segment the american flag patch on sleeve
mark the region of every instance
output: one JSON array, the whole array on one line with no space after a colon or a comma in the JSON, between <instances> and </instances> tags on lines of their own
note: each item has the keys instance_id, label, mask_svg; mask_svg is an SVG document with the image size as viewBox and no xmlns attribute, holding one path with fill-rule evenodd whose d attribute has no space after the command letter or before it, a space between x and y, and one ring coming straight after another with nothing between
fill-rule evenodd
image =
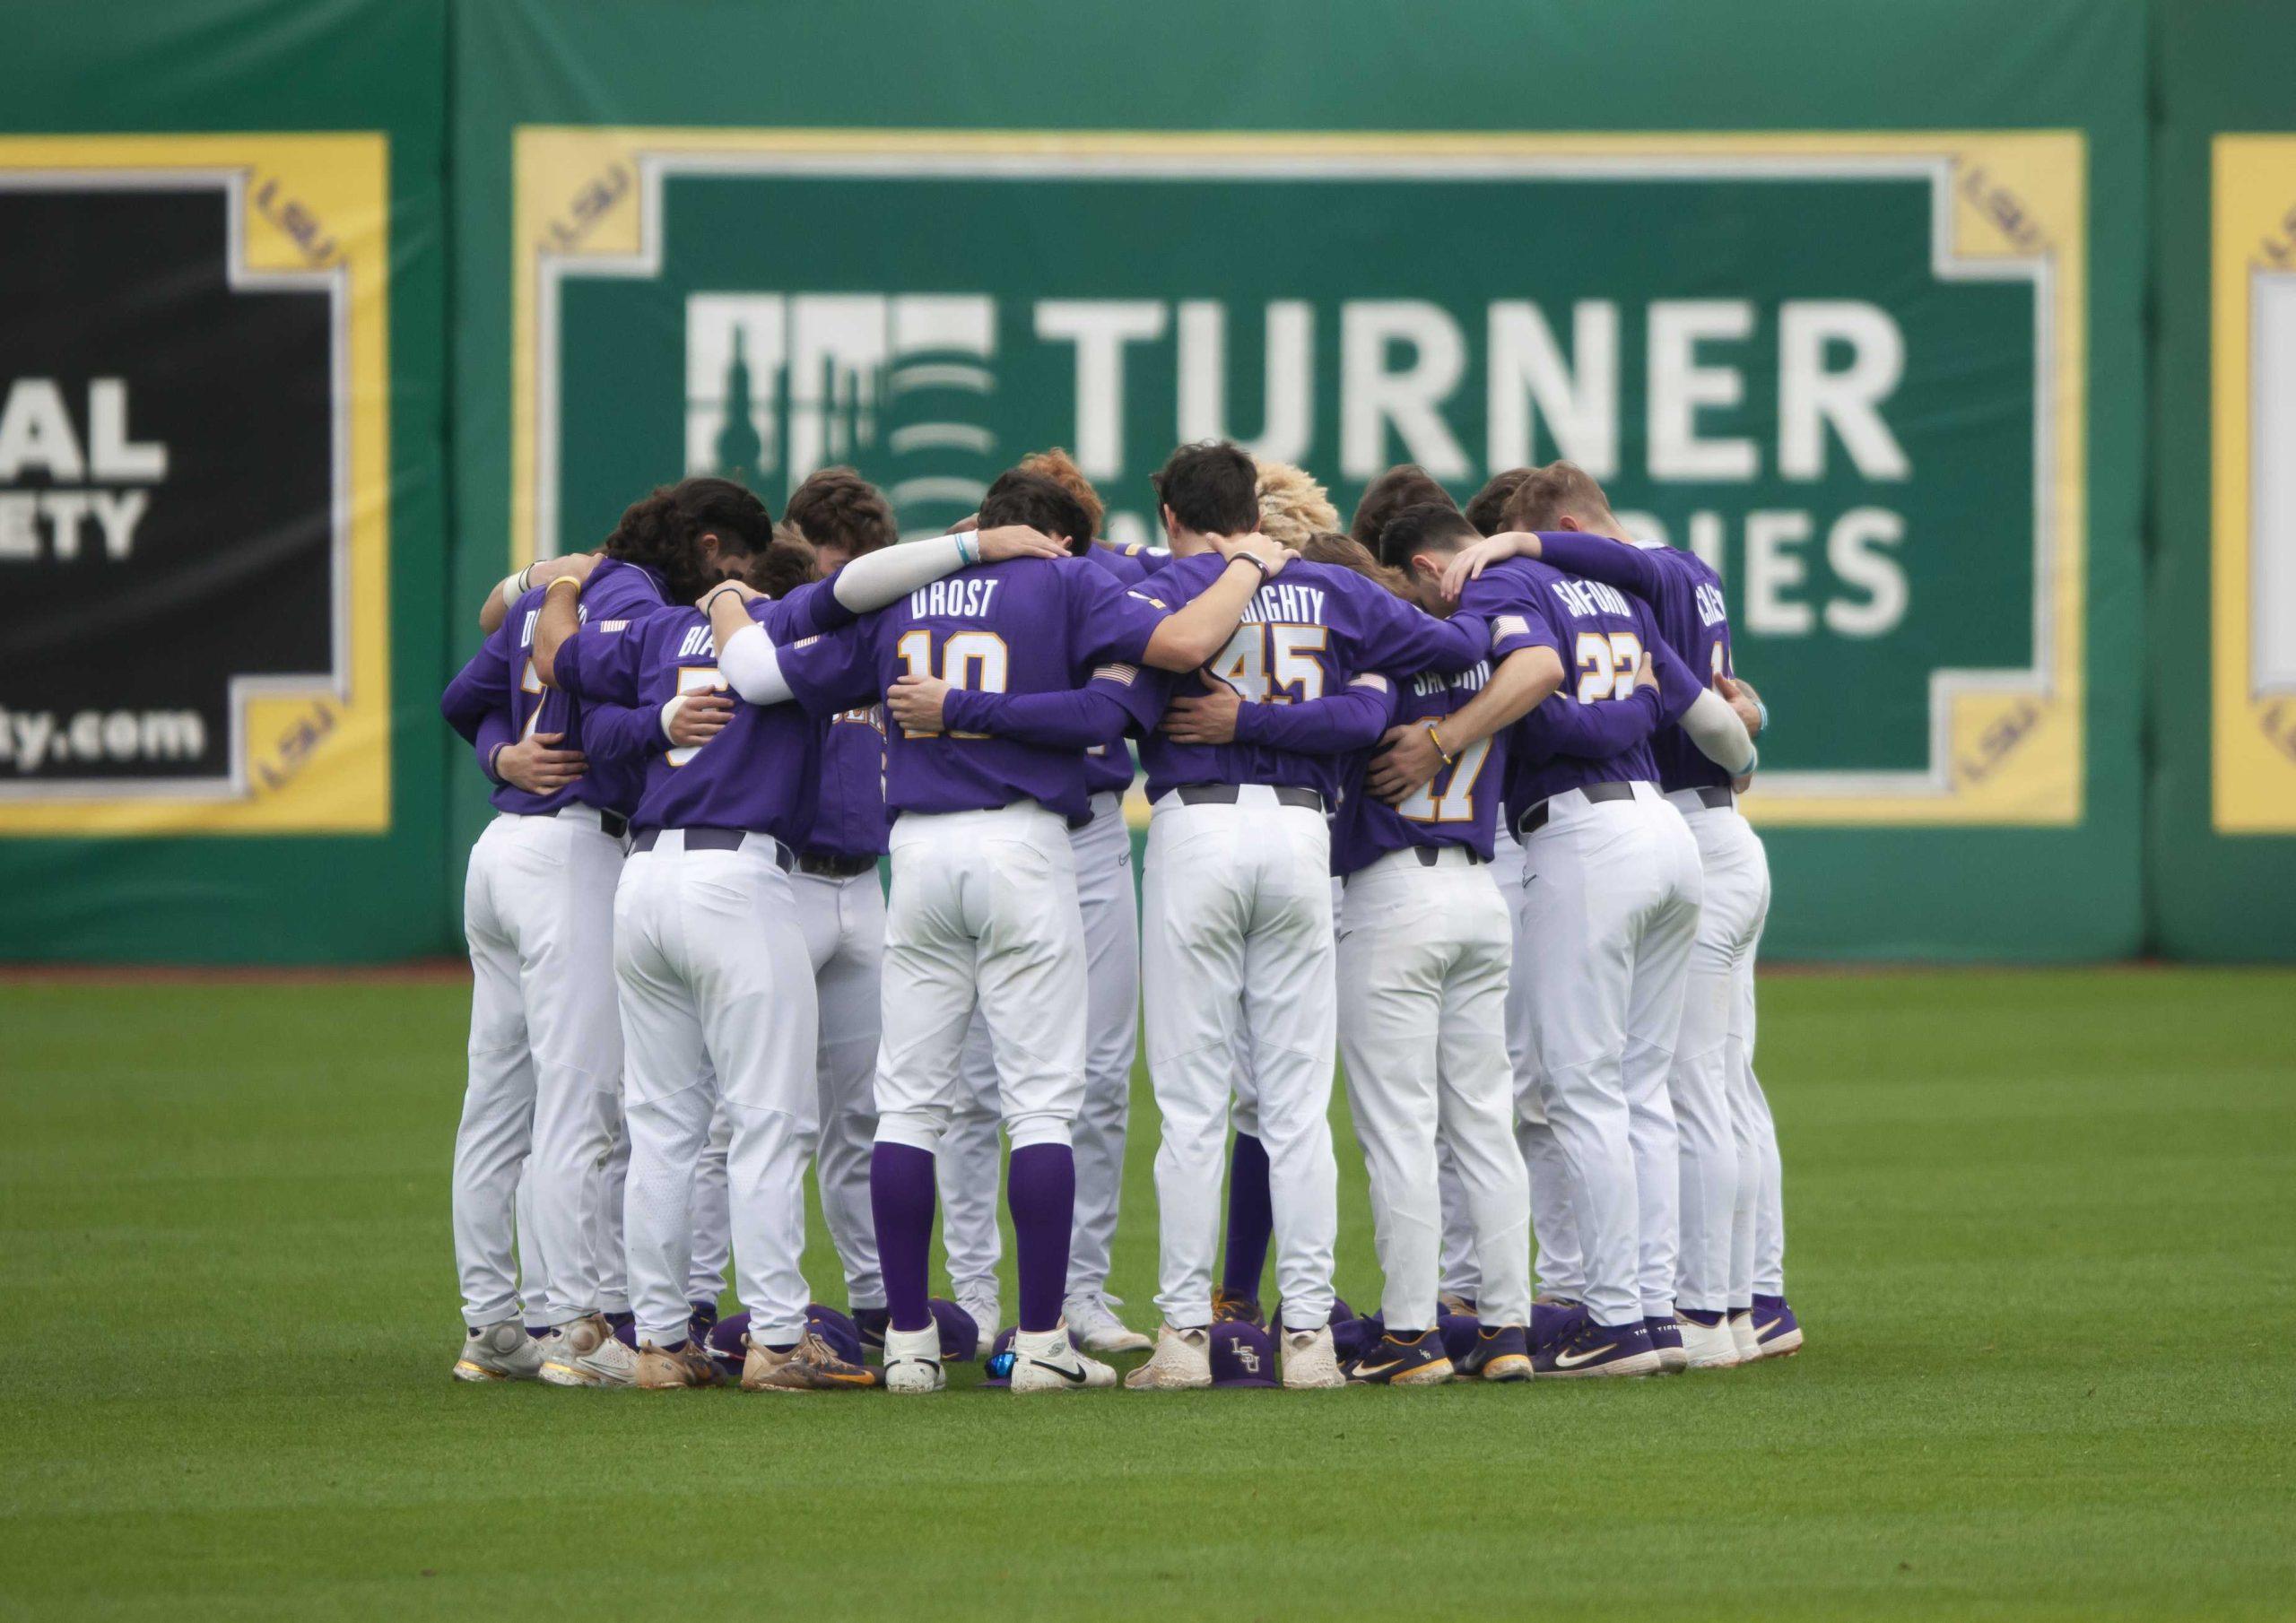
<instances>
[{"instance_id":1,"label":"american flag patch on sleeve","mask_svg":"<svg viewBox=\"0 0 2296 1623\"><path fill-rule=\"evenodd\" d=\"M1527 619L1523 615L1503 614L1496 617L1491 623L1491 638L1493 646L1509 638L1527 637L1530 633Z\"/></svg>"},{"instance_id":2,"label":"american flag patch on sleeve","mask_svg":"<svg viewBox=\"0 0 2296 1623\"><path fill-rule=\"evenodd\" d=\"M1390 684L1386 677L1377 673L1364 673L1352 678L1349 686L1361 686L1382 691L1390 690Z\"/></svg>"},{"instance_id":3,"label":"american flag patch on sleeve","mask_svg":"<svg viewBox=\"0 0 2296 1623\"><path fill-rule=\"evenodd\" d=\"M602 622L593 629L603 634L618 633L625 629L630 622L626 620L612 620Z\"/></svg>"},{"instance_id":4,"label":"american flag patch on sleeve","mask_svg":"<svg viewBox=\"0 0 2296 1623\"><path fill-rule=\"evenodd\" d=\"M1110 663L1095 668L1091 674L1091 681L1105 680L1126 685L1134 685L1139 673L1138 667L1130 664Z\"/></svg>"}]
</instances>

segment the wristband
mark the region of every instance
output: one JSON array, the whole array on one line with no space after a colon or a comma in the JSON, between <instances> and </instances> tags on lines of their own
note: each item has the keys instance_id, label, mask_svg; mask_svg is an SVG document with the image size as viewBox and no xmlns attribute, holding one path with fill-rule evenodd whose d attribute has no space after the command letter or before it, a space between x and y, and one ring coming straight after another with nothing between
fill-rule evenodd
<instances>
[{"instance_id":1,"label":"wristband","mask_svg":"<svg viewBox=\"0 0 2296 1623\"><path fill-rule=\"evenodd\" d=\"M961 567L970 567L980 563L982 554L978 531L956 532L954 538Z\"/></svg>"},{"instance_id":2,"label":"wristband","mask_svg":"<svg viewBox=\"0 0 2296 1623\"><path fill-rule=\"evenodd\" d=\"M685 703L687 695L681 693L665 701L660 710L659 725L665 740L675 742L672 729L677 716Z\"/></svg>"},{"instance_id":3,"label":"wristband","mask_svg":"<svg viewBox=\"0 0 2296 1623\"><path fill-rule=\"evenodd\" d=\"M529 588L527 582L527 569L519 569L505 577L498 587L505 609L511 607Z\"/></svg>"},{"instance_id":4,"label":"wristband","mask_svg":"<svg viewBox=\"0 0 2296 1623\"><path fill-rule=\"evenodd\" d=\"M545 585L545 595L562 586L570 587L578 595L582 585L580 581L570 576L560 576L554 577Z\"/></svg>"},{"instance_id":5,"label":"wristband","mask_svg":"<svg viewBox=\"0 0 2296 1623\"><path fill-rule=\"evenodd\" d=\"M1272 577L1268 566L1252 553L1239 551L1230 555L1229 562L1244 561L1257 570L1264 584Z\"/></svg>"},{"instance_id":6,"label":"wristband","mask_svg":"<svg viewBox=\"0 0 2296 1623\"><path fill-rule=\"evenodd\" d=\"M1439 735L1437 724L1431 719L1425 724L1426 733L1447 768L1456 766L1458 758L1446 748Z\"/></svg>"},{"instance_id":7,"label":"wristband","mask_svg":"<svg viewBox=\"0 0 2296 1623\"><path fill-rule=\"evenodd\" d=\"M1757 698L1756 703L1758 715L1759 730L1766 734L1770 724L1770 713L1765 702Z\"/></svg>"},{"instance_id":8,"label":"wristband","mask_svg":"<svg viewBox=\"0 0 2296 1623\"><path fill-rule=\"evenodd\" d=\"M499 771L499 756L509 746L509 742L495 745L487 758L486 771L491 779L500 785L506 781Z\"/></svg>"},{"instance_id":9,"label":"wristband","mask_svg":"<svg viewBox=\"0 0 2296 1623\"><path fill-rule=\"evenodd\" d=\"M705 595L701 601L700 607L705 615L710 614L718 599L728 592L735 592L738 597L739 593L730 582L714 588Z\"/></svg>"}]
</instances>

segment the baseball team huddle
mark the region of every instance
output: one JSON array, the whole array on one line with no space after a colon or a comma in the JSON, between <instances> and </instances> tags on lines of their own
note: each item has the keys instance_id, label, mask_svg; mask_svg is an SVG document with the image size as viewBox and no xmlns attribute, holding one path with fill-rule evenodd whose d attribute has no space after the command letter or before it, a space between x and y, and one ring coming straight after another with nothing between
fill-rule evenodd
<instances>
[{"instance_id":1,"label":"baseball team huddle","mask_svg":"<svg viewBox=\"0 0 2296 1623\"><path fill-rule=\"evenodd\" d=\"M1770 894L1763 846L1737 810L1767 712L1735 671L1721 581L1694 554L1629 539L1597 482L1569 462L1498 473L1465 507L1410 464L1372 481L1347 528L1311 475L1213 441L1178 447L1154 478L1168 551L1107 544L1100 498L1064 452L1041 452L999 477L953 534L901 542L887 499L846 467L818 471L791 494L781 525L737 482L693 476L636 501L599 550L519 570L488 596L484 641L441 700L493 785L494 817L470 855L465 914L474 980L467 1086L453 1163L453 1228L466 1332L454 1375L587 1386L941 1390L948 1361L984 1357L1011 1391L1509 1381L1725 1368L1801 1348L1784 1291L1779 1158L1754 1057L1754 960ZM1157 1107L1158 1325L1142 1334L1108 1291L1135 1056L1143 1046ZM1368 1171L1382 1296L1360 1317L1334 1297L1337 1174L1328 1113L1337 1057ZM845 1282L845 1313L815 1303L803 1271L809 1161ZM1138 890L1125 811L1136 754L1151 817ZM1019 1297L1009 1322L997 1291L1001 1168ZM936 1211L951 1287L931 1294ZM718 1322L729 1270L745 1313ZM1147 1353L1121 1376L1103 1355Z\"/></svg>"}]
</instances>

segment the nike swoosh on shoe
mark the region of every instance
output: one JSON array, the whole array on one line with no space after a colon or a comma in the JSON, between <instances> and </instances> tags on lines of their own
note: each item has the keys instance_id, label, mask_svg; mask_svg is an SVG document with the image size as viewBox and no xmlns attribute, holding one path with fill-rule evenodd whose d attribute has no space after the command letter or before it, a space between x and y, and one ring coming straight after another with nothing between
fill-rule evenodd
<instances>
[{"instance_id":1,"label":"nike swoosh on shoe","mask_svg":"<svg viewBox=\"0 0 2296 1623\"><path fill-rule=\"evenodd\" d=\"M1616 1350L1616 1343L1611 1343L1581 1355L1571 1355L1557 1351L1554 1360L1557 1367L1562 1368L1577 1367Z\"/></svg>"},{"instance_id":2,"label":"nike swoosh on shoe","mask_svg":"<svg viewBox=\"0 0 2296 1623\"><path fill-rule=\"evenodd\" d=\"M1051 1371L1074 1384L1083 1384L1089 1378L1087 1373L1079 1366L1073 1368L1065 1367L1041 1359L1031 1358L1030 1362L1035 1367Z\"/></svg>"}]
</instances>

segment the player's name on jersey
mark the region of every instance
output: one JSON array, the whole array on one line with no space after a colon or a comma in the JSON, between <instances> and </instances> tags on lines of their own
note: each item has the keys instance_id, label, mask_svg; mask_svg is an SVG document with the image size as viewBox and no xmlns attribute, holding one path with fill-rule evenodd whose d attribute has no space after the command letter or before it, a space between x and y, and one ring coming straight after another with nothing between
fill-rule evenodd
<instances>
[{"instance_id":1,"label":"player's name on jersey","mask_svg":"<svg viewBox=\"0 0 2296 1623\"><path fill-rule=\"evenodd\" d=\"M1000 582L997 578L956 577L937 581L909 595L909 612L915 618L980 618L986 616Z\"/></svg>"},{"instance_id":2,"label":"player's name on jersey","mask_svg":"<svg viewBox=\"0 0 2296 1623\"><path fill-rule=\"evenodd\" d=\"M1410 678L1412 695L1416 698L1427 698L1448 692L1472 692L1480 690L1488 681L1491 667L1486 659L1465 671L1450 673L1422 672Z\"/></svg>"},{"instance_id":3,"label":"player's name on jersey","mask_svg":"<svg viewBox=\"0 0 2296 1623\"><path fill-rule=\"evenodd\" d=\"M1261 586L1241 616L1243 623L1325 624L1325 591L1316 587L1284 584L1279 581Z\"/></svg>"},{"instance_id":4,"label":"player's name on jersey","mask_svg":"<svg viewBox=\"0 0 2296 1623\"><path fill-rule=\"evenodd\" d=\"M1591 616L1605 613L1629 617L1635 612L1624 594L1608 584L1581 579L1559 579L1551 583L1552 591L1576 616Z\"/></svg>"}]
</instances>

